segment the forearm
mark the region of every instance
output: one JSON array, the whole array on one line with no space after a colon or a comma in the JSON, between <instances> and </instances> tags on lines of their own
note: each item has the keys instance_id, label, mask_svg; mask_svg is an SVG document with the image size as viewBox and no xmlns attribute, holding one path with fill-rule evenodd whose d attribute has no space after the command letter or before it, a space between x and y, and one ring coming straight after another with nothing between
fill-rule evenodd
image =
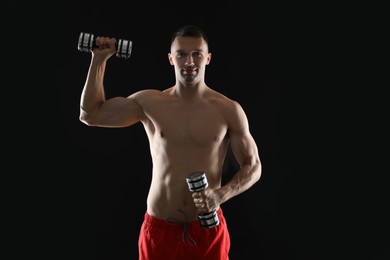
<instances>
[{"instance_id":1,"label":"forearm","mask_svg":"<svg viewBox=\"0 0 390 260\"><path fill-rule=\"evenodd\" d=\"M218 189L218 193L220 194L220 204L221 204L238 195L247 190L255 184L260 178L262 170L261 164L259 161L251 165L250 164L242 166L240 169L225 185Z\"/></svg>"},{"instance_id":2,"label":"forearm","mask_svg":"<svg viewBox=\"0 0 390 260\"><path fill-rule=\"evenodd\" d=\"M92 114L98 110L101 105L105 102L105 95L103 82L106 64L106 60L101 60L92 58L83 90L81 95L80 106L80 117L83 121L87 116Z\"/></svg>"}]
</instances>

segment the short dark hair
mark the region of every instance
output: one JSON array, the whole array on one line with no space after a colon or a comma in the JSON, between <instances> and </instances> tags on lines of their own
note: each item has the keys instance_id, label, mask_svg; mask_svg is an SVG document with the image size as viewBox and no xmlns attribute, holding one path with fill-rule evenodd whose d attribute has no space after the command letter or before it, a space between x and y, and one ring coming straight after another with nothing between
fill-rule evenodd
<instances>
[{"instance_id":1,"label":"short dark hair","mask_svg":"<svg viewBox=\"0 0 390 260\"><path fill-rule=\"evenodd\" d=\"M173 32L171 39L171 44L172 44L176 37L179 36L185 36L194 37L198 38L199 37L203 38L207 45L209 44L207 35L205 33L201 28L195 25L189 24L182 26Z\"/></svg>"}]
</instances>

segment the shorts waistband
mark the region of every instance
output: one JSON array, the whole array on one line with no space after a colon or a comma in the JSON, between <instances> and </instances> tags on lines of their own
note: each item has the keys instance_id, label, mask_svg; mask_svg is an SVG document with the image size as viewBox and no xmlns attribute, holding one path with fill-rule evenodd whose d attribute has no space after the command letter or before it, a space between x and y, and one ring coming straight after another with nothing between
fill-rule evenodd
<instances>
[{"instance_id":1,"label":"shorts waistband","mask_svg":"<svg viewBox=\"0 0 390 260\"><path fill-rule=\"evenodd\" d=\"M180 228L184 224L188 226L189 227L195 225L200 225L200 223L198 220L188 221L184 221L177 219L171 218L168 216L164 219L162 219L155 217L151 215L146 212L144 216L144 223L149 226L166 228L171 227L174 229ZM220 219L223 217L223 213L221 208L217 209L217 213Z\"/></svg>"},{"instance_id":2,"label":"shorts waistband","mask_svg":"<svg viewBox=\"0 0 390 260\"><path fill-rule=\"evenodd\" d=\"M170 228L175 229L175 230L180 229L182 233L182 241L189 244L193 246L196 246L196 242L190 235L188 229L195 225L200 228L200 222L199 220L189 221L183 221L173 218L167 217L164 219L160 219L156 217L149 215L146 211L144 218L144 225L147 226L155 228L159 228L160 227L164 229ZM217 214L220 220L223 217L222 210L220 207L217 211ZM183 211L183 215L185 216L185 214Z\"/></svg>"}]
</instances>

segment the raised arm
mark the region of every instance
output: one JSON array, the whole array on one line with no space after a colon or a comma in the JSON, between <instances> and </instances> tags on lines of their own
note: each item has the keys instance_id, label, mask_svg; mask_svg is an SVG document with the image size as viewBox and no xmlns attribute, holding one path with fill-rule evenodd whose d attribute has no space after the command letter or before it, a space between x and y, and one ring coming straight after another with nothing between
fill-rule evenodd
<instances>
[{"instance_id":1,"label":"raised arm","mask_svg":"<svg viewBox=\"0 0 390 260\"><path fill-rule=\"evenodd\" d=\"M233 102L234 108L229 117L229 134L231 142L231 149L240 167L237 173L233 176L231 180L219 189L215 191L220 194L220 204L234 197L250 188L253 185L260 179L262 171L262 167L256 142L250 132L247 117L241 106L237 102Z\"/></svg>"},{"instance_id":2,"label":"raised arm","mask_svg":"<svg viewBox=\"0 0 390 260\"><path fill-rule=\"evenodd\" d=\"M142 109L137 102L135 96L123 97L117 97L106 100L104 88L104 78L107 61L116 51L115 45L116 41L115 38L103 37L96 37L96 44L98 48L93 48L91 60L87 76L81 96L80 105L80 113L79 117L80 121L90 126L115 127L122 127L131 125L139 121L143 115Z\"/></svg>"}]
</instances>

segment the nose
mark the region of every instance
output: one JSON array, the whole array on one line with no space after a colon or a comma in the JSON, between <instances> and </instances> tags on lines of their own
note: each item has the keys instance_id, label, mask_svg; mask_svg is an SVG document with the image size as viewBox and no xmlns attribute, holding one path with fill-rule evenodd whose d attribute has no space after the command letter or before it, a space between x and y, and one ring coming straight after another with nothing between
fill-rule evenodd
<instances>
[{"instance_id":1,"label":"nose","mask_svg":"<svg viewBox=\"0 0 390 260\"><path fill-rule=\"evenodd\" d=\"M193 61L192 55L188 55L185 65L186 66L190 66L191 67L195 65Z\"/></svg>"}]
</instances>

